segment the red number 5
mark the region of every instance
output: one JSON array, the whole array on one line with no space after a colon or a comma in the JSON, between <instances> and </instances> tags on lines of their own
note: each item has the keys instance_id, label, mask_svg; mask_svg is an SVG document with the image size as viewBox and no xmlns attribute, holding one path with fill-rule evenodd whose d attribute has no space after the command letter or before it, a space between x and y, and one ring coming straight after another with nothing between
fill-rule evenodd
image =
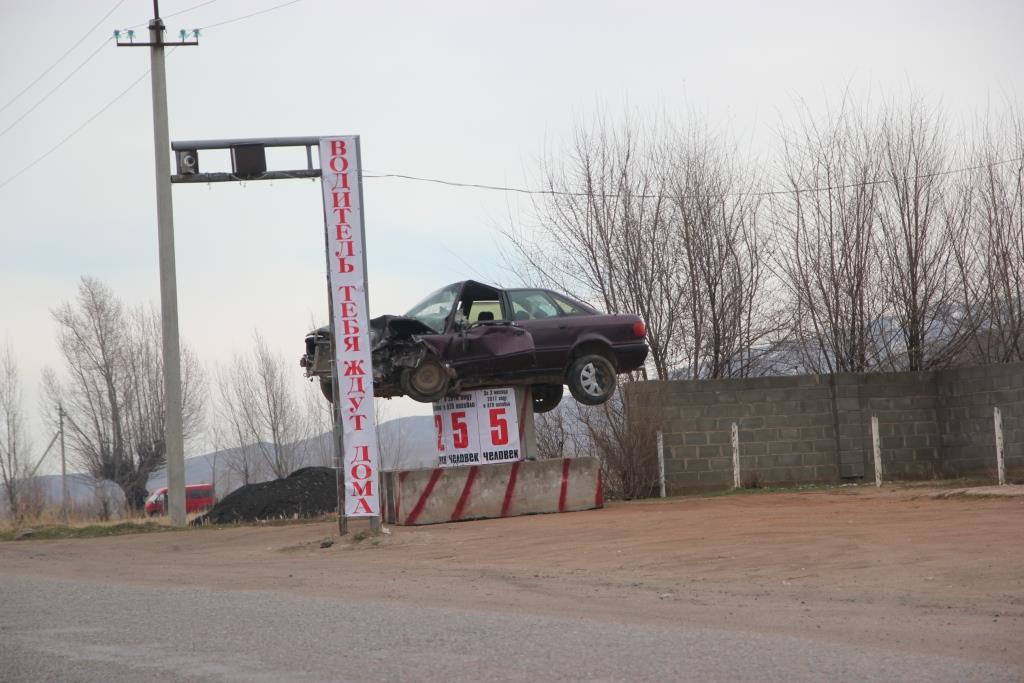
<instances>
[{"instance_id":1,"label":"red number 5","mask_svg":"<svg viewBox=\"0 0 1024 683\"><path fill-rule=\"evenodd\" d=\"M467 448L469 445L469 440L468 427L464 420L465 416L465 412L452 412L451 419L453 434L453 444L454 448L459 449Z\"/></svg>"},{"instance_id":2,"label":"red number 5","mask_svg":"<svg viewBox=\"0 0 1024 683\"><path fill-rule=\"evenodd\" d=\"M505 408L493 408L489 410L489 417L491 429L490 433L491 437L492 445L497 446L507 444L509 439L507 418L504 418Z\"/></svg>"}]
</instances>

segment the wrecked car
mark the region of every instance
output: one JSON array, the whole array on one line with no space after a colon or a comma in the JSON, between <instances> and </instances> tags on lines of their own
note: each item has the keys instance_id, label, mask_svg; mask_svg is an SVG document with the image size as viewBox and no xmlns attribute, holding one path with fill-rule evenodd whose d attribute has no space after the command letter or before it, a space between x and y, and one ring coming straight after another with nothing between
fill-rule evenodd
<instances>
[{"instance_id":1,"label":"wrecked car","mask_svg":"<svg viewBox=\"0 0 1024 683\"><path fill-rule=\"evenodd\" d=\"M502 289L470 280L452 284L433 292L402 316L384 315L370 321L374 392L376 397L408 396L420 402L432 402L459 391L488 386L531 386L535 412L546 412L559 404L566 384L575 400L593 406L608 401L616 388L616 375L641 369L648 352L645 323L635 315L606 315L566 295L544 289ZM332 356L330 327L324 326L307 334L301 364L310 380L318 380L325 397L332 401Z\"/></svg>"}]
</instances>

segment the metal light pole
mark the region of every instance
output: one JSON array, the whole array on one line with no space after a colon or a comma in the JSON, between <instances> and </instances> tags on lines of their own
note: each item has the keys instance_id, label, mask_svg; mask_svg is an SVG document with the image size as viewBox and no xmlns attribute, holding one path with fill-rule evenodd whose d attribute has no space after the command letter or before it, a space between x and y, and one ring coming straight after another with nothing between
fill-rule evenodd
<instances>
[{"instance_id":1,"label":"metal light pole","mask_svg":"<svg viewBox=\"0 0 1024 683\"><path fill-rule=\"evenodd\" d=\"M164 46L198 45L198 40L168 43L164 39L164 25L159 15L158 0L153 0L154 17L149 24L150 39L148 43L135 43L129 31L129 42L121 42L119 32L115 32L118 47L150 47L151 77L154 132L154 153L157 207L162 333L163 375L165 395L165 447L168 481L168 499L171 524L183 527L186 523L180 353L177 304L172 199L170 175L170 160Z\"/></svg>"},{"instance_id":2,"label":"metal light pole","mask_svg":"<svg viewBox=\"0 0 1024 683\"><path fill-rule=\"evenodd\" d=\"M163 359L166 416L165 414L165 442L168 482L168 499L171 523L175 526L186 526L181 375L172 200L172 188L170 180L170 150L163 37L164 25L159 16L158 1L154 0L154 16L149 25L150 32L151 78L154 127L154 150L157 205Z\"/></svg>"}]
</instances>

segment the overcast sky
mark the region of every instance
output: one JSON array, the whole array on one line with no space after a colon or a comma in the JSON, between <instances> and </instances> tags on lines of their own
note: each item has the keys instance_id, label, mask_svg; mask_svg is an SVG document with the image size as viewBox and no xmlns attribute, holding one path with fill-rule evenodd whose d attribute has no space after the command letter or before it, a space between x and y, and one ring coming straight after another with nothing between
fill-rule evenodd
<instances>
[{"instance_id":1,"label":"overcast sky","mask_svg":"<svg viewBox=\"0 0 1024 683\"><path fill-rule=\"evenodd\" d=\"M817 108L849 83L855 92L901 92L909 86L947 109L954 121L1021 96L1023 4L1020 0L809 2L583 2L354 2L347 0L303 0L249 19L216 25L281 3L285 0L216 0L166 20L170 39L181 29L204 27L199 47L179 48L167 57L171 139L359 134L365 170L491 184L536 185L538 160L548 148L558 150L575 123L601 107L613 111L662 112L682 122L695 113L733 132L755 154L764 154L798 96ZM20 363L34 421L39 372L46 363L58 367L50 309L73 296L83 273L101 278L129 303L159 302L150 90L147 77L39 163L10 180L83 124L148 70L149 50L114 47L112 29L145 24L153 9L149 0L0 0L0 106L7 104L116 5L114 12L37 84L0 112L0 342L10 340ZM210 368L249 346L254 329L296 364L310 320L326 321L322 212L317 182L293 180L174 187L181 336ZM402 312L430 289L467 277L509 284L500 253L502 228L530 216L519 196L388 179L365 180L371 314ZM198 5L202 0L162 0L164 17ZM31 108L98 48L98 53L32 112ZM226 159L201 157L202 170L226 170ZM430 407L406 402L393 413L428 412ZM49 435L35 434L39 450Z\"/></svg>"}]
</instances>

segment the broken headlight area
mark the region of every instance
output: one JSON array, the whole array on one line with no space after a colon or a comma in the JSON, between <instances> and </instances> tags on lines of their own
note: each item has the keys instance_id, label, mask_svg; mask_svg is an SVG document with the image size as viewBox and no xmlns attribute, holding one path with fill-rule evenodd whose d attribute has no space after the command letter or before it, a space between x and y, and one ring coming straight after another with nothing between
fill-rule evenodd
<instances>
[{"instance_id":1,"label":"broken headlight area","mask_svg":"<svg viewBox=\"0 0 1024 683\"><path fill-rule=\"evenodd\" d=\"M403 370L420 367L428 357L438 355L439 349L424 339L423 335L437 335L434 330L420 321L408 317L385 315L370 320L370 341L371 345L374 388L374 395L378 397L389 397L403 394L401 379ZM333 393L332 380L333 359L331 349L331 336L329 326L324 326L306 335L306 351L300 360L300 365L311 380L315 377L319 378L324 395L330 400ZM445 373L451 374L451 370L443 365Z\"/></svg>"}]
</instances>

